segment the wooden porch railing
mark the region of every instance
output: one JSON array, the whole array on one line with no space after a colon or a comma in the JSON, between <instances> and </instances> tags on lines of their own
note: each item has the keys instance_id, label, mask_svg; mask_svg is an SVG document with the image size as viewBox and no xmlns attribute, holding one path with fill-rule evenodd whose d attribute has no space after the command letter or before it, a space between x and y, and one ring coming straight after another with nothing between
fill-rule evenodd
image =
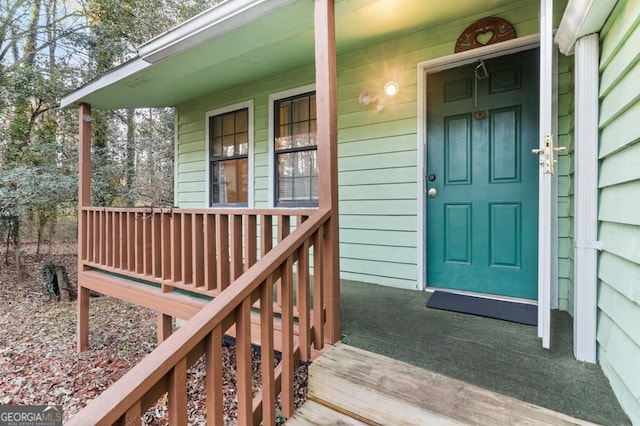
<instances>
[{"instance_id":1,"label":"wooden porch railing","mask_svg":"<svg viewBox=\"0 0 640 426\"><path fill-rule=\"evenodd\" d=\"M82 265L111 272L161 285L164 292L180 289L213 297L219 294L263 256L273 248L274 242L282 241L288 234L318 210L243 210L237 209L219 210L81 207L83 229L80 253Z\"/></svg>"},{"instance_id":2,"label":"wooden porch railing","mask_svg":"<svg viewBox=\"0 0 640 426\"><path fill-rule=\"evenodd\" d=\"M168 393L169 424L182 425L187 424L187 369L204 354L206 369L206 404L208 424L223 424L222 353L222 337L229 328L235 325L236 339L236 371L238 406L238 424L275 424L277 395L281 393L282 413L287 418L294 412L294 370L299 359L310 360L313 350L322 350L324 343L323 328L326 320L323 294L330 283L325 283L323 276L324 240L330 215L330 210L316 210L291 233L234 281L181 328L161 344L148 356L69 421L69 425L140 424L141 415L164 394ZM124 256L120 245L120 256L113 256L111 260L103 256L107 249L84 253L89 259L133 270L138 274L160 275L175 269L164 270L162 261L139 259L136 255ZM250 313L260 304L260 327L262 386L257 396L252 397L251 332ZM282 357L280 362L274 367L274 287L277 281L281 287ZM87 209L82 213L92 216L88 222L103 223L95 217L100 210ZM299 310L297 321L298 335L294 335L294 298ZM149 231L141 231L142 238L153 234L154 224L148 225ZM172 265L184 259L173 250ZM184 213L180 213L180 229L184 230ZM127 229L131 229L129 213L125 212ZM105 244L118 244L101 237ZM313 266L313 296L310 274ZM98 225L91 229L105 229ZM298 289L294 297L294 283Z\"/></svg>"}]
</instances>

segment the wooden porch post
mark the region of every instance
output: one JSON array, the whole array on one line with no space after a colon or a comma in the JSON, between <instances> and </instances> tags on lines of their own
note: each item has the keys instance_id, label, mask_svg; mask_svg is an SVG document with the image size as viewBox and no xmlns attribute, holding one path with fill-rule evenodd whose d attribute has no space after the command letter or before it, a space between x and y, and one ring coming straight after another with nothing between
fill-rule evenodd
<instances>
[{"instance_id":1,"label":"wooden porch post","mask_svg":"<svg viewBox=\"0 0 640 426\"><path fill-rule=\"evenodd\" d=\"M317 141L319 208L331 209L331 215L324 237L324 281L323 286L327 320L325 328L325 339L329 344L339 341L341 328L340 315L340 287L338 189L337 152L337 82L335 36L335 19L334 0L315 0L315 44L317 123Z\"/></svg>"},{"instance_id":2,"label":"wooden porch post","mask_svg":"<svg viewBox=\"0 0 640 426\"><path fill-rule=\"evenodd\" d=\"M91 205L90 191L91 171L91 106L85 103L81 103L79 109L79 135L78 194L78 277L78 338L77 347L78 351L83 351L89 348L89 307L90 293L88 288L83 288L81 284L81 277L83 269L83 261L85 258L87 247L86 215L82 208L87 207Z\"/></svg>"}]
</instances>

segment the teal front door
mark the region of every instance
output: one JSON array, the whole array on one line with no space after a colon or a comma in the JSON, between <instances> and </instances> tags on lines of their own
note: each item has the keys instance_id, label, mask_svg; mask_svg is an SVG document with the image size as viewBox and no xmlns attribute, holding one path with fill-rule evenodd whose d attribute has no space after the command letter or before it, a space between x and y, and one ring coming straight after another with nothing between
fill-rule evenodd
<instances>
[{"instance_id":1,"label":"teal front door","mask_svg":"<svg viewBox=\"0 0 640 426\"><path fill-rule=\"evenodd\" d=\"M427 82L427 169L425 179L427 194L427 283L433 287L537 300L538 182L538 157L530 153L538 144L538 50L534 49L428 75Z\"/></svg>"}]
</instances>

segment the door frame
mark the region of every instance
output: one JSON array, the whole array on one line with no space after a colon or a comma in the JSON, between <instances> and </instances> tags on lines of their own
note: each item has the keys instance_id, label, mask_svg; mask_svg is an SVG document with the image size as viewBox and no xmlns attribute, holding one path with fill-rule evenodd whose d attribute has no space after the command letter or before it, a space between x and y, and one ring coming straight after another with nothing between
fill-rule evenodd
<instances>
[{"instance_id":1,"label":"door frame","mask_svg":"<svg viewBox=\"0 0 640 426\"><path fill-rule=\"evenodd\" d=\"M425 178L427 159L427 78L429 74L474 63L480 59L486 59L508 55L535 48L541 48L539 33L498 43L417 63L417 217L417 266L418 272L417 289L427 291L427 257L426 248L427 234L426 183ZM550 295L545 292L538 291L538 306L550 306L556 309L558 300L557 257L552 254L557 252L557 220L550 220L549 227L539 226L538 244L544 240L551 244L550 250L539 250L538 262L539 268L539 287L544 286L551 289ZM556 211L557 200L556 179L553 179L552 191L544 191L544 186L539 186L540 200L538 216L540 218L552 218ZM554 67L552 74L552 88L557 86L557 71ZM548 274L540 274L540 265L548 266ZM544 175L541 167L539 173L540 180L549 179L549 175ZM557 124L557 113L552 118L555 129ZM548 132L540 127L540 138ZM537 161L533 154L530 161ZM554 89L554 98L558 92Z\"/></svg>"}]
</instances>

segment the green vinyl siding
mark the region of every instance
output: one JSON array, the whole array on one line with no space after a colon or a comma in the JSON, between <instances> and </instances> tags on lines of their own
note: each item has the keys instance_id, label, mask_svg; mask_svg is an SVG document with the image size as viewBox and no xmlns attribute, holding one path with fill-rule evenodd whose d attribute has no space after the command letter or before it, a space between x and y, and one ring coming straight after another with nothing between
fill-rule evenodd
<instances>
[{"instance_id":1,"label":"green vinyl siding","mask_svg":"<svg viewBox=\"0 0 640 426\"><path fill-rule=\"evenodd\" d=\"M573 252L573 241L574 225L573 216L574 172L573 168L574 146L574 82L573 78L574 72L574 58L560 55L558 66L558 146L567 148L565 154L558 156L558 273L558 308L567 311L573 316L573 277L574 273Z\"/></svg>"},{"instance_id":2,"label":"green vinyl siding","mask_svg":"<svg viewBox=\"0 0 640 426\"><path fill-rule=\"evenodd\" d=\"M417 176L418 170L417 147L417 63L452 54L456 39L469 24L486 16L499 16L513 23L519 37L538 32L539 0L520 0L498 9L488 10L481 15L461 17L449 23L396 37L354 52L340 52L337 59L338 77L338 165L341 254L341 278L415 289L418 280L417 261L417 240L424 237L418 234ZM268 138L269 130L268 95L314 83L315 76L313 64L284 74L272 75L220 92L208 94L177 108L178 133L176 179L176 203L182 207L204 207L206 201L205 174L205 112L251 99L254 103L254 173L253 192L255 208L266 208L269 204ZM374 104L364 107L359 104L358 97L363 90L378 96L387 80L395 80L400 86L399 94L386 102L385 110L377 111ZM556 18L559 22L565 2L555 2ZM201 179L201 189L192 184L199 175Z\"/></svg>"},{"instance_id":3,"label":"green vinyl siding","mask_svg":"<svg viewBox=\"0 0 640 426\"><path fill-rule=\"evenodd\" d=\"M598 280L598 358L622 406L634 424L640 424L640 319L640 213L640 107L640 0L619 1L601 33L600 133L599 208L599 238L605 245L599 257Z\"/></svg>"}]
</instances>

